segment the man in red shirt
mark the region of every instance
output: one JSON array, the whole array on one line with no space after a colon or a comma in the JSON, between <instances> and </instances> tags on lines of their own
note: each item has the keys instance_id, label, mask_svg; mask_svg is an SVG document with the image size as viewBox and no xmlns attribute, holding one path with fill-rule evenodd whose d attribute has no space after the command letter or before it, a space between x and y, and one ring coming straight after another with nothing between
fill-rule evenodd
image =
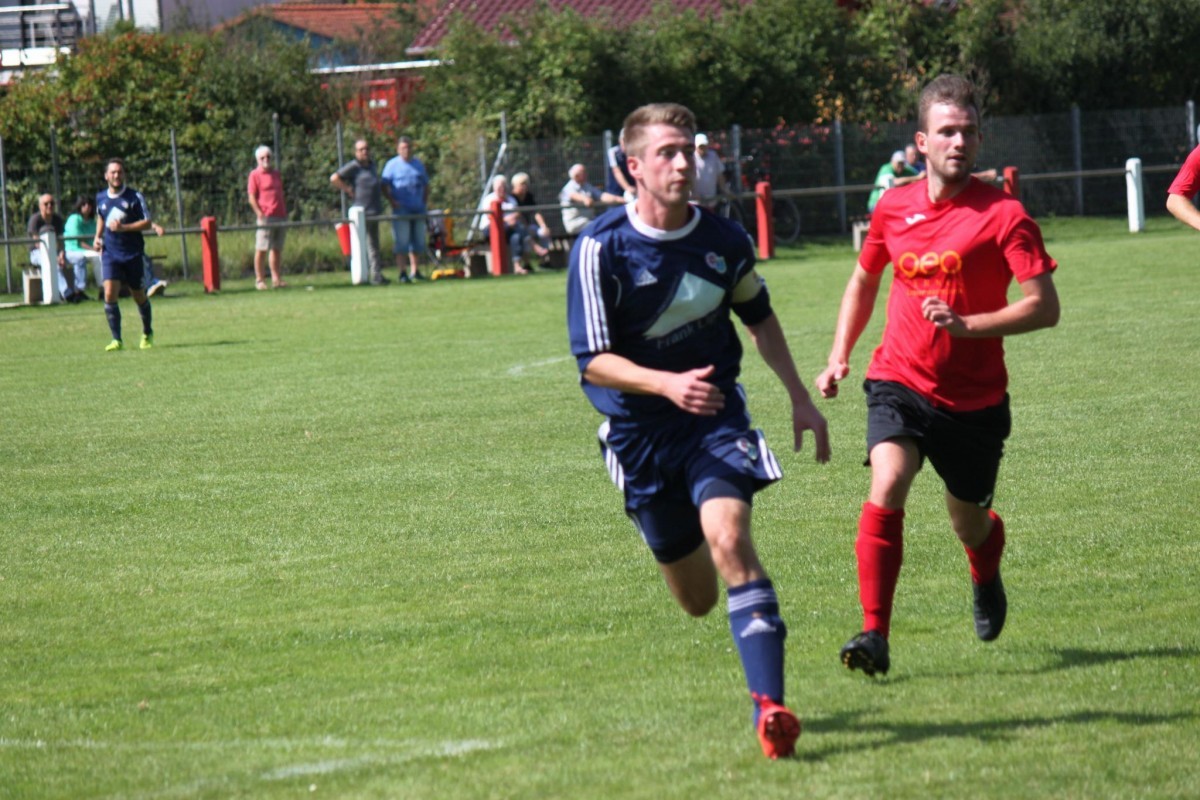
<instances>
[{"instance_id":1,"label":"man in red shirt","mask_svg":"<svg viewBox=\"0 0 1200 800\"><path fill-rule=\"evenodd\" d=\"M286 221L287 213L280 172L272 166L272 154L269 147L262 145L255 150L257 166L249 173L247 186L249 202L255 214L257 224L265 227L259 227L256 232L254 264L256 276L256 289L267 290L263 260L267 255L274 288L287 286L281 276L281 255L286 233L286 228L265 226Z\"/></svg>"},{"instance_id":2,"label":"man in red shirt","mask_svg":"<svg viewBox=\"0 0 1200 800\"><path fill-rule=\"evenodd\" d=\"M927 163L927 179L885 192L873 214L868 236L843 298L828 366L816 380L825 398L836 397L839 382L848 376L850 354L871 316L885 266L894 265L885 330L866 373L868 462L872 471L870 492L859 519L856 549L864 628L840 650L843 664L871 675L887 672L890 665L888 641L894 593L901 566L904 507L913 480L927 457L943 481L951 526L965 548L973 584L975 631L984 642L997 638L1005 622L1007 602L998 567L1004 544L1004 523L990 507L1010 419L1002 337L1053 326L1059 318L1059 303L1052 276L1056 263L1045 251L1040 230L1018 201L970 175L982 140L979 107L972 83L949 74L933 80L921 94L916 144ZM1009 304L1007 287L1015 276L1023 297Z\"/></svg>"},{"instance_id":3,"label":"man in red shirt","mask_svg":"<svg viewBox=\"0 0 1200 800\"><path fill-rule=\"evenodd\" d=\"M1194 206L1194 200L1200 189L1200 147L1196 147L1190 154L1168 190L1167 209L1180 221L1200 231L1200 211Z\"/></svg>"}]
</instances>

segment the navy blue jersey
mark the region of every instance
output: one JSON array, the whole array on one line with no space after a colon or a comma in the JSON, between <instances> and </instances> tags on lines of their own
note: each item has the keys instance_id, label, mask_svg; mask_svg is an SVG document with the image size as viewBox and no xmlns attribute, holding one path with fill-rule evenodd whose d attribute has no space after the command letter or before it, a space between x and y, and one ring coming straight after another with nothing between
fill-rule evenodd
<instances>
[{"instance_id":1,"label":"navy blue jersey","mask_svg":"<svg viewBox=\"0 0 1200 800\"><path fill-rule=\"evenodd\" d=\"M119 261L125 261L141 257L144 253L144 240L141 232L129 232L115 233L108 229L107 224L109 219L115 216L124 224L130 224L138 221L151 219L148 205L140 192L127 186L115 197L111 197L107 189L98 193L96 197L96 211L98 223L103 230L103 258Z\"/></svg>"},{"instance_id":2,"label":"navy blue jersey","mask_svg":"<svg viewBox=\"0 0 1200 800\"><path fill-rule=\"evenodd\" d=\"M568 277L568 323L571 347L582 373L595 356L609 351L646 368L677 372L714 365L714 373L708 380L719 387L727 398L736 396L742 347L730 315L733 289L755 266L754 246L745 230L737 223L691 205L689 221L682 229L666 232L641 223L632 204L607 211L586 228L572 249ZM635 419L640 424L653 424L682 411L662 396L633 394L596 386L581 378L583 390L596 409L612 419Z\"/></svg>"}]
</instances>

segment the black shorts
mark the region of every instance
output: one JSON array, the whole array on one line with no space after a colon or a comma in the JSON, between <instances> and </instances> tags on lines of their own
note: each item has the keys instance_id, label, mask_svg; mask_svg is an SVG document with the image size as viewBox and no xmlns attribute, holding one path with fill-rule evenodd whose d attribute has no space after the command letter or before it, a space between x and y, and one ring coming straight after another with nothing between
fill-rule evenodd
<instances>
[{"instance_id":1,"label":"black shorts","mask_svg":"<svg viewBox=\"0 0 1200 800\"><path fill-rule=\"evenodd\" d=\"M1012 430L1008 396L998 405L971 412L953 412L934 407L925 397L901 384L889 381L866 380L863 385L868 405L867 445L868 456L876 444L896 438L908 438L914 440L923 461L927 457L943 481L948 492L957 499L990 509L1006 438Z\"/></svg>"}]
</instances>

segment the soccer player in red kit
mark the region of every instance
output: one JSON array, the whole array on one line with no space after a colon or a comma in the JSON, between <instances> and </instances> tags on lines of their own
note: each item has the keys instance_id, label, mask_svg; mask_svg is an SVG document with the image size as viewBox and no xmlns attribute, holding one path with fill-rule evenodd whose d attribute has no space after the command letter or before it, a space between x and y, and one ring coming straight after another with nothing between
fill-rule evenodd
<instances>
[{"instance_id":1,"label":"soccer player in red kit","mask_svg":"<svg viewBox=\"0 0 1200 800\"><path fill-rule=\"evenodd\" d=\"M894 265L883 340L872 356L864 384L868 408L867 445L872 484L859 519L856 549L864 628L840 650L844 665L871 675L887 673L890 663L888 640L894 595L902 561L904 508L912 482L927 457L943 482L951 526L965 548L973 587L975 632L984 642L997 638L1005 622L1007 603L999 569L1005 538L1003 521L990 507L1010 418L1002 337L1056 325L1060 307L1052 276L1057 265L1045 250L1040 230L1017 200L970 175L982 140L979 107L974 86L964 78L948 75L934 79L921 93L916 145L927 161L927 178L886 192L874 211L866 241L843 298L828 366L816 379L823 397L832 398L849 372L850 354L871 316L885 266ZM1008 304L1007 287L1015 277L1023 297Z\"/></svg>"},{"instance_id":2,"label":"soccer player in red kit","mask_svg":"<svg viewBox=\"0 0 1200 800\"><path fill-rule=\"evenodd\" d=\"M1200 191L1200 147L1196 147L1190 154L1168 190L1167 208L1170 213L1182 222L1200 231L1200 211L1194 206L1194 199Z\"/></svg>"}]
</instances>

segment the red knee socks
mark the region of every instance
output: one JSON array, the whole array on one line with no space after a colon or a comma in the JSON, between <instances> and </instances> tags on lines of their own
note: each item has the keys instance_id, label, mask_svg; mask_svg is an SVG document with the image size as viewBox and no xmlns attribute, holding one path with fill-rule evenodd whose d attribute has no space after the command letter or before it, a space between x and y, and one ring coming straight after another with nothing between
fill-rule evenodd
<instances>
[{"instance_id":1,"label":"red knee socks","mask_svg":"<svg viewBox=\"0 0 1200 800\"><path fill-rule=\"evenodd\" d=\"M1003 520L993 511L988 512L993 521L993 527L988 537L979 547L974 549L964 546L968 559L972 581L976 584L988 584L994 580L998 571L1005 542L1005 530Z\"/></svg>"},{"instance_id":2,"label":"red knee socks","mask_svg":"<svg viewBox=\"0 0 1200 800\"><path fill-rule=\"evenodd\" d=\"M864 614L863 630L876 630L886 638L889 634L894 595L903 557L903 509L885 509L868 502L863 507L859 522L856 550L858 566L860 600Z\"/></svg>"}]
</instances>

